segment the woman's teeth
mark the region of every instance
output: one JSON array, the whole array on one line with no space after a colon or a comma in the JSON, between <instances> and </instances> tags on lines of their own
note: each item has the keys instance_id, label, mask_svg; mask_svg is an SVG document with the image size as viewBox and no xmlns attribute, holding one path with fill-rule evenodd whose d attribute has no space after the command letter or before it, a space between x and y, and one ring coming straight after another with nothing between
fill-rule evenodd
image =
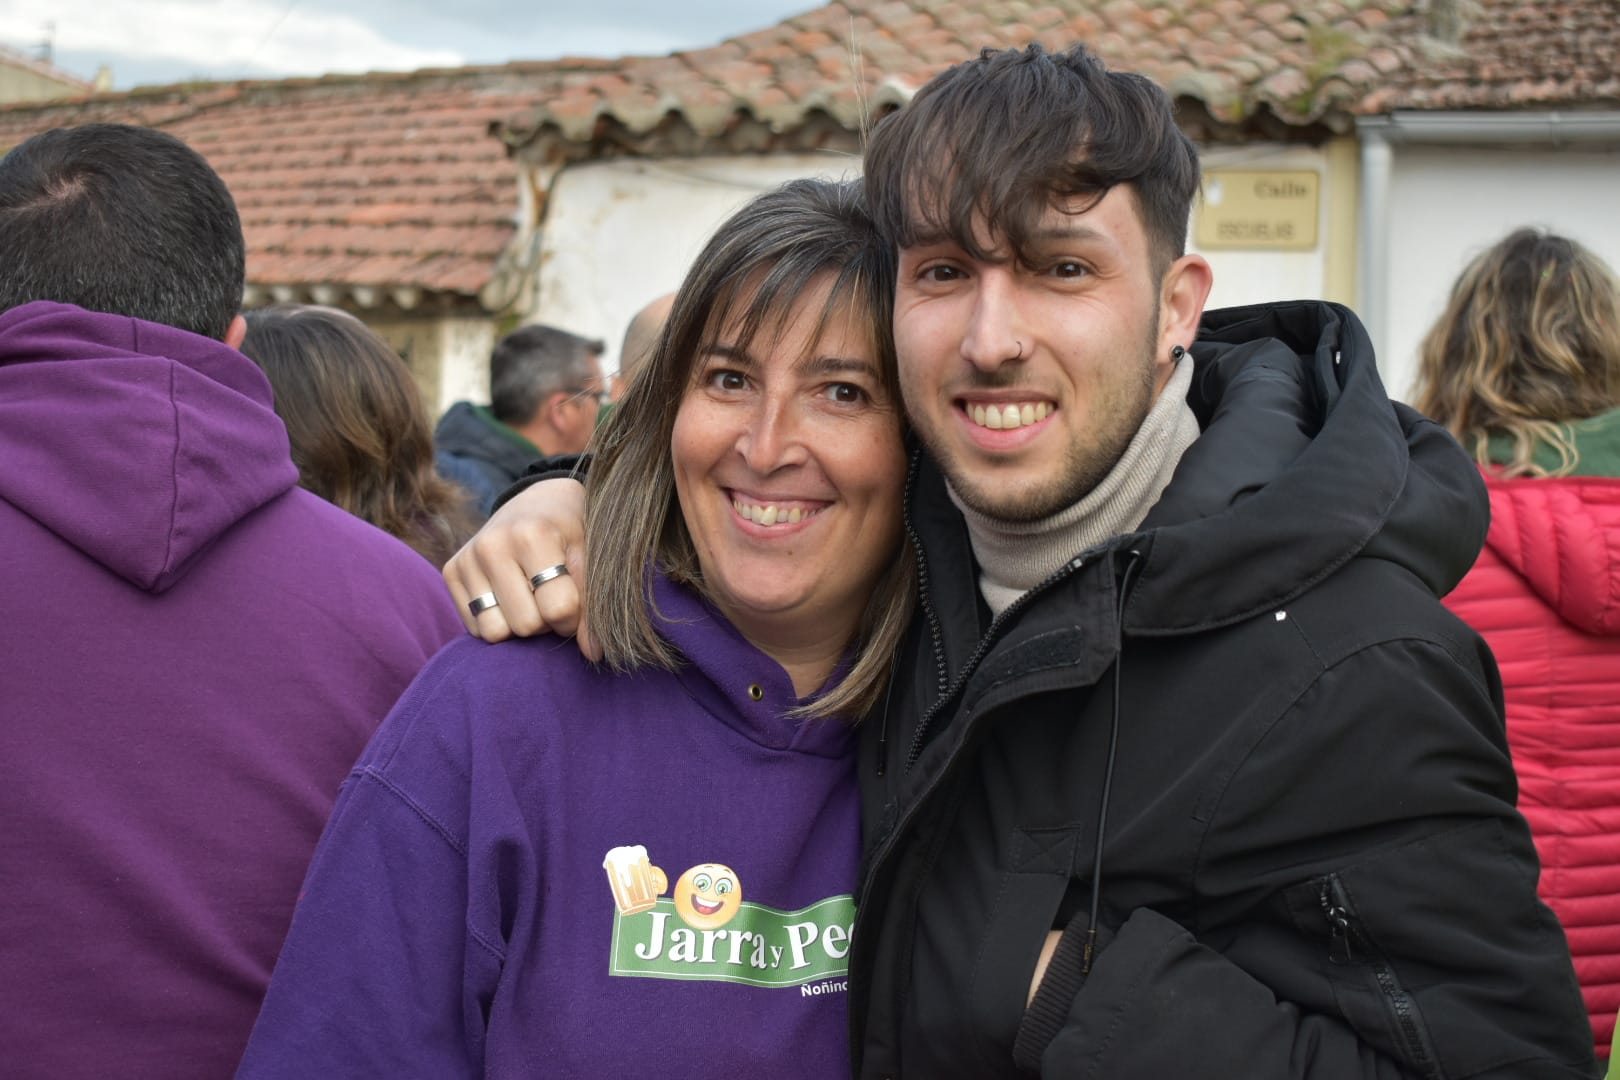
<instances>
[{"instance_id":1,"label":"woman's teeth","mask_svg":"<svg viewBox=\"0 0 1620 1080\"><path fill-rule=\"evenodd\" d=\"M1006 430L1031 425L1045 419L1051 410L1046 401L1036 403L1008 404L1004 406L990 405L971 405L968 412L975 425L994 430Z\"/></svg>"},{"instance_id":2,"label":"woman's teeth","mask_svg":"<svg viewBox=\"0 0 1620 1080\"><path fill-rule=\"evenodd\" d=\"M769 526L780 524L795 524L820 512L821 508L806 511L799 507L782 509L775 505L760 505L750 504L738 499L733 499L733 506L738 515L760 525Z\"/></svg>"}]
</instances>

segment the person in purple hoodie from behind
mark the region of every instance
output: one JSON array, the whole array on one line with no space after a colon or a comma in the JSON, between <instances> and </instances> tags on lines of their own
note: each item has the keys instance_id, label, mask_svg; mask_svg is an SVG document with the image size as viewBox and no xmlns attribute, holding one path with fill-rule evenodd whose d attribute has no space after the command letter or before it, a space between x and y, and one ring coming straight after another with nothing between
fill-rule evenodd
<instances>
[{"instance_id":1,"label":"person in purple hoodie from behind","mask_svg":"<svg viewBox=\"0 0 1620 1080\"><path fill-rule=\"evenodd\" d=\"M0 581L0 1073L10 1080L77 1080L110 1076L188 1080L229 1076L245 1045L313 848L347 770L409 679L460 627L434 568L400 542L301 489L265 375L233 347L242 340L243 236L229 192L203 159L170 135L120 125L91 125L36 135L0 159L0 251Z\"/></svg>"},{"instance_id":2,"label":"person in purple hoodie from behind","mask_svg":"<svg viewBox=\"0 0 1620 1080\"><path fill-rule=\"evenodd\" d=\"M588 575L591 620L608 661L599 669L563 638L454 644L430 663L390 715L346 784L314 860L239 1078L373 1077L848 1076L846 964L860 849L851 722L878 704L914 589L899 518L905 456L890 332L891 260L872 235L857 185L799 180L749 203L722 226L689 272L657 349L597 439L587 495L592 539L586 566L541 568L537 584L569 571Z\"/></svg>"}]
</instances>

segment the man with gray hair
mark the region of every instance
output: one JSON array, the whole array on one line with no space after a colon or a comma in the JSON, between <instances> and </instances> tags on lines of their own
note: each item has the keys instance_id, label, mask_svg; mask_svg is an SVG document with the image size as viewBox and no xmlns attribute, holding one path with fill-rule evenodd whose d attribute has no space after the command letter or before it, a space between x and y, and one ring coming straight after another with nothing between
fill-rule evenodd
<instances>
[{"instance_id":1,"label":"man with gray hair","mask_svg":"<svg viewBox=\"0 0 1620 1080\"><path fill-rule=\"evenodd\" d=\"M545 325L528 325L498 341L491 357L491 404L486 407L462 401L449 408L435 430L436 466L441 474L472 492L481 514L487 516L497 495L506 489L536 456L577 453L586 448L606 393L600 362L604 343Z\"/></svg>"}]
</instances>

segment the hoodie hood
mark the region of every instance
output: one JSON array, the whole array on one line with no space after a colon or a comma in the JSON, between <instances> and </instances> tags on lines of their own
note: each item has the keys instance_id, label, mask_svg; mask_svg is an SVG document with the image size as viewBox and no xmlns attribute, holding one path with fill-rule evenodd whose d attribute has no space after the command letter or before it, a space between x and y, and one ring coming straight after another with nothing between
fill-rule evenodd
<instances>
[{"instance_id":1,"label":"hoodie hood","mask_svg":"<svg viewBox=\"0 0 1620 1080\"><path fill-rule=\"evenodd\" d=\"M1492 551L1523 578L1534 592L1566 621L1588 634L1620 637L1620 479L1588 477L1501 479L1486 475L1493 517L1487 542Z\"/></svg>"},{"instance_id":2,"label":"hoodie hood","mask_svg":"<svg viewBox=\"0 0 1620 1080\"><path fill-rule=\"evenodd\" d=\"M1387 558L1415 574L1437 597L1451 590L1471 566L1484 541L1490 515L1478 470L1447 432L1410 409L1389 400L1377 373L1370 341L1353 312L1334 304L1312 301L1233 308L1207 313L1192 351L1198 366L1188 399L1204 432L1184 456L1167 490L1146 521L1145 559L1124 617L1130 633L1180 633L1225 625L1281 607L1356 556Z\"/></svg>"},{"instance_id":3,"label":"hoodie hood","mask_svg":"<svg viewBox=\"0 0 1620 1080\"><path fill-rule=\"evenodd\" d=\"M298 483L284 426L275 413L269 381L248 358L219 342L166 326L49 302L34 302L0 314L0 462L0 497L106 568L148 592L161 593L181 578L195 557L235 523Z\"/></svg>"}]
</instances>

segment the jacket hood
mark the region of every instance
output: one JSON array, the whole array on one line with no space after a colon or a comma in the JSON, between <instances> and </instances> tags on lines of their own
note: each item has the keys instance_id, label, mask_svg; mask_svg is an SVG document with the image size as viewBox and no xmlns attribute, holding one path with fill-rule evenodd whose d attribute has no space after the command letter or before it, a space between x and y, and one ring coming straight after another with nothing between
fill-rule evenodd
<instances>
[{"instance_id":1,"label":"jacket hood","mask_svg":"<svg viewBox=\"0 0 1620 1080\"><path fill-rule=\"evenodd\" d=\"M251 361L224 344L174 328L51 302L34 302L0 314L0 461L0 497L106 568L148 592L162 592L181 578L194 557L236 522L298 483L284 426L274 412L269 381Z\"/></svg>"},{"instance_id":2,"label":"jacket hood","mask_svg":"<svg viewBox=\"0 0 1620 1080\"><path fill-rule=\"evenodd\" d=\"M1591 635L1620 636L1620 479L1587 477L1501 479L1488 475L1484 478L1491 498L1492 521L1487 542L1491 550L1519 574L1546 604L1573 626Z\"/></svg>"},{"instance_id":3,"label":"jacket hood","mask_svg":"<svg viewBox=\"0 0 1620 1080\"><path fill-rule=\"evenodd\" d=\"M1488 526L1488 508L1477 469L1447 432L1411 409L1389 400L1376 371L1371 344L1360 322L1347 308L1325 302L1292 302L1207 312L1192 351L1198 369L1188 398L1204 432L1183 458L1166 492L1143 525L1152 532L1125 618L1131 633L1179 633L1228 624L1280 607L1358 555L1387 559L1406 567L1439 597L1454 587L1476 559Z\"/></svg>"}]
</instances>

